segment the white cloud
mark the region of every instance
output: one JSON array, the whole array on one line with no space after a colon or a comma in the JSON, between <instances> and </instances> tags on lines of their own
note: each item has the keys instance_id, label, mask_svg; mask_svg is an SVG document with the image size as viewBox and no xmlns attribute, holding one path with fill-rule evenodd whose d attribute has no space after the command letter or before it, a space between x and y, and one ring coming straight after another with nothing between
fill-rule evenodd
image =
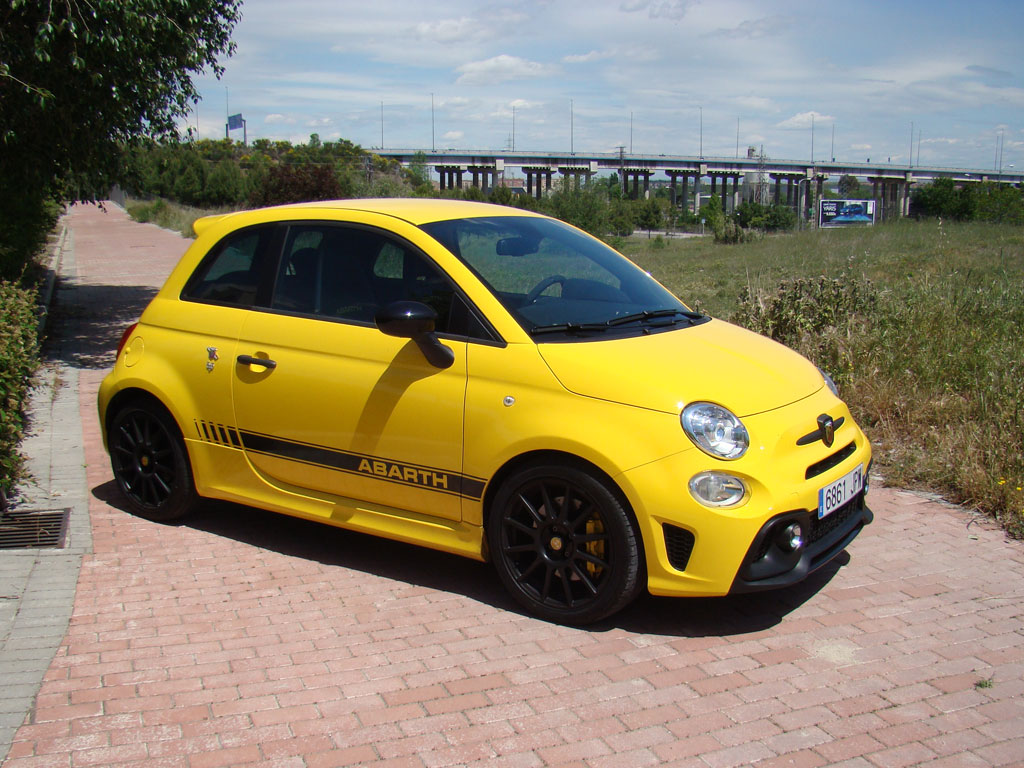
<instances>
[{"instance_id":1,"label":"white cloud","mask_svg":"<svg viewBox=\"0 0 1024 768\"><path fill-rule=\"evenodd\" d=\"M718 29L715 34L730 38L758 39L768 37L775 37L790 30L795 26L796 20L790 16L777 15L754 20L743 21L735 27L726 29Z\"/></svg>"},{"instance_id":2,"label":"white cloud","mask_svg":"<svg viewBox=\"0 0 1024 768\"><path fill-rule=\"evenodd\" d=\"M502 54L483 61L473 62L460 66L457 71L462 73L456 82L460 85L497 85L509 81L545 77L553 74L552 68L540 63L505 54Z\"/></svg>"},{"instance_id":3,"label":"white cloud","mask_svg":"<svg viewBox=\"0 0 1024 768\"><path fill-rule=\"evenodd\" d=\"M481 33L481 25L475 20L468 17L462 17L458 19L447 19L439 21L422 22L414 26L416 35L421 38L444 44L450 44L463 42L468 39L476 37Z\"/></svg>"},{"instance_id":4,"label":"white cloud","mask_svg":"<svg viewBox=\"0 0 1024 768\"><path fill-rule=\"evenodd\" d=\"M801 129L808 129L812 127L812 124L825 124L831 122L835 122L835 117L828 115L824 115L815 111L810 111L797 114L783 121L776 124L776 127L784 130Z\"/></svg>"},{"instance_id":5,"label":"white cloud","mask_svg":"<svg viewBox=\"0 0 1024 768\"><path fill-rule=\"evenodd\" d=\"M264 123L269 124L293 124L296 122L294 118L278 113L270 113L264 119Z\"/></svg>"},{"instance_id":6,"label":"white cloud","mask_svg":"<svg viewBox=\"0 0 1024 768\"><path fill-rule=\"evenodd\" d=\"M563 62L569 64L576 64L589 63L609 58L612 54L608 52L601 52L593 50L585 54L573 54L567 55L562 58Z\"/></svg>"},{"instance_id":7,"label":"white cloud","mask_svg":"<svg viewBox=\"0 0 1024 768\"><path fill-rule=\"evenodd\" d=\"M333 119L326 117L312 119L306 122L306 126L312 128L319 128L328 127L333 124Z\"/></svg>"},{"instance_id":8,"label":"white cloud","mask_svg":"<svg viewBox=\"0 0 1024 768\"><path fill-rule=\"evenodd\" d=\"M693 4L693 0L627 0L619 7L624 11L632 13L646 10L650 18L654 19L661 18L667 18L673 20L681 20Z\"/></svg>"},{"instance_id":9,"label":"white cloud","mask_svg":"<svg viewBox=\"0 0 1024 768\"><path fill-rule=\"evenodd\" d=\"M780 107L770 98L759 96L747 95L735 98L733 101L735 105L744 109L753 111L770 112L778 112Z\"/></svg>"}]
</instances>

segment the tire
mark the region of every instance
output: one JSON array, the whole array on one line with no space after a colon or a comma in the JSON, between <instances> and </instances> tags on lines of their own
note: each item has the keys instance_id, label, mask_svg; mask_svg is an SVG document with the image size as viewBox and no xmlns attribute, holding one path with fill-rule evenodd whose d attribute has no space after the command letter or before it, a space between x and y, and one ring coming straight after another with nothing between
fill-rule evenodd
<instances>
[{"instance_id":1,"label":"tire","mask_svg":"<svg viewBox=\"0 0 1024 768\"><path fill-rule=\"evenodd\" d=\"M642 587L639 539L631 517L618 491L605 480L582 468L570 465L530 465L508 478L500 488L490 509L487 531L490 554L500 578L509 593L532 614L554 622L577 625L595 622L616 612L633 600Z\"/></svg>"},{"instance_id":2,"label":"tire","mask_svg":"<svg viewBox=\"0 0 1024 768\"><path fill-rule=\"evenodd\" d=\"M117 412L111 423L108 440L113 474L131 512L145 518L156 521L167 521L179 518L191 511L198 497L194 485L192 471L181 434L173 420L160 406L142 402L126 405Z\"/></svg>"}]
</instances>

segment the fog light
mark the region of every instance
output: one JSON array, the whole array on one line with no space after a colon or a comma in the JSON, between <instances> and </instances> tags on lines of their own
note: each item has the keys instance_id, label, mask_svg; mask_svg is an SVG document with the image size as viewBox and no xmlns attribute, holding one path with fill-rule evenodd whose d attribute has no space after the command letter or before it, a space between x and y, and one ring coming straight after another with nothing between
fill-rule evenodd
<instances>
[{"instance_id":1,"label":"fog light","mask_svg":"<svg viewBox=\"0 0 1024 768\"><path fill-rule=\"evenodd\" d=\"M794 552L804 547L805 543L803 530L800 523L794 522L785 527L779 536L777 542L780 548L787 552Z\"/></svg>"},{"instance_id":2,"label":"fog light","mask_svg":"<svg viewBox=\"0 0 1024 768\"><path fill-rule=\"evenodd\" d=\"M712 471L700 473L692 478L689 483L691 494L701 503L710 507L725 507L734 506L740 503L746 498L747 490L742 480L734 476Z\"/></svg>"}]
</instances>

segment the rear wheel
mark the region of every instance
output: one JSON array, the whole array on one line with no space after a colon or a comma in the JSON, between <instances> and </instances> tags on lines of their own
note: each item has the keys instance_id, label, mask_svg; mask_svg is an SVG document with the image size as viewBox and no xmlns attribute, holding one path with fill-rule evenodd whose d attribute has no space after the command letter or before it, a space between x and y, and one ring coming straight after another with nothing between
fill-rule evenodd
<instances>
[{"instance_id":1,"label":"rear wheel","mask_svg":"<svg viewBox=\"0 0 1024 768\"><path fill-rule=\"evenodd\" d=\"M175 519L189 513L197 498L191 469L184 443L176 424L162 408L148 403L134 403L121 408L112 420L108 440L113 474L133 513L152 520L163 521Z\"/></svg>"},{"instance_id":2,"label":"rear wheel","mask_svg":"<svg viewBox=\"0 0 1024 768\"><path fill-rule=\"evenodd\" d=\"M632 519L618 493L606 480L574 465L533 465L516 472L500 488L489 513L488 537L491 555L502 582L513 596L532 613L544 619L570 624L583 624L596 621L625 607L640 591L640 547Z\"/></svg>"}]
</instances>

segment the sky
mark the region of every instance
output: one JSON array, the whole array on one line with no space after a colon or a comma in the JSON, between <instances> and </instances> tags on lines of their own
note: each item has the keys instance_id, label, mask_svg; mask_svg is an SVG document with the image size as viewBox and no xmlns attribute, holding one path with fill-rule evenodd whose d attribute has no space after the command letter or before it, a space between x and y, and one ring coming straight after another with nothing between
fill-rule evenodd
<instances>
[{"instance_id":1,"label":"sky","mask_svg":"<svg viewBox=\"0 0 1024 768\"><path fill-rule=\"evenodd\" d=\"M232 35L237 48L219 81L208 72L196 78L203 99L187 122L203 137L223 138L226 113L244 115L248 137L305 143L314 132L324 141L345 139L366 148L546 151L550 152L655 154L733 157L752 146L774 159L866 161L958 168L1019 170L1024 164L1024 0L575 0L360 0L242 0L242 19Z\"/></svg>"}]
</instances>

